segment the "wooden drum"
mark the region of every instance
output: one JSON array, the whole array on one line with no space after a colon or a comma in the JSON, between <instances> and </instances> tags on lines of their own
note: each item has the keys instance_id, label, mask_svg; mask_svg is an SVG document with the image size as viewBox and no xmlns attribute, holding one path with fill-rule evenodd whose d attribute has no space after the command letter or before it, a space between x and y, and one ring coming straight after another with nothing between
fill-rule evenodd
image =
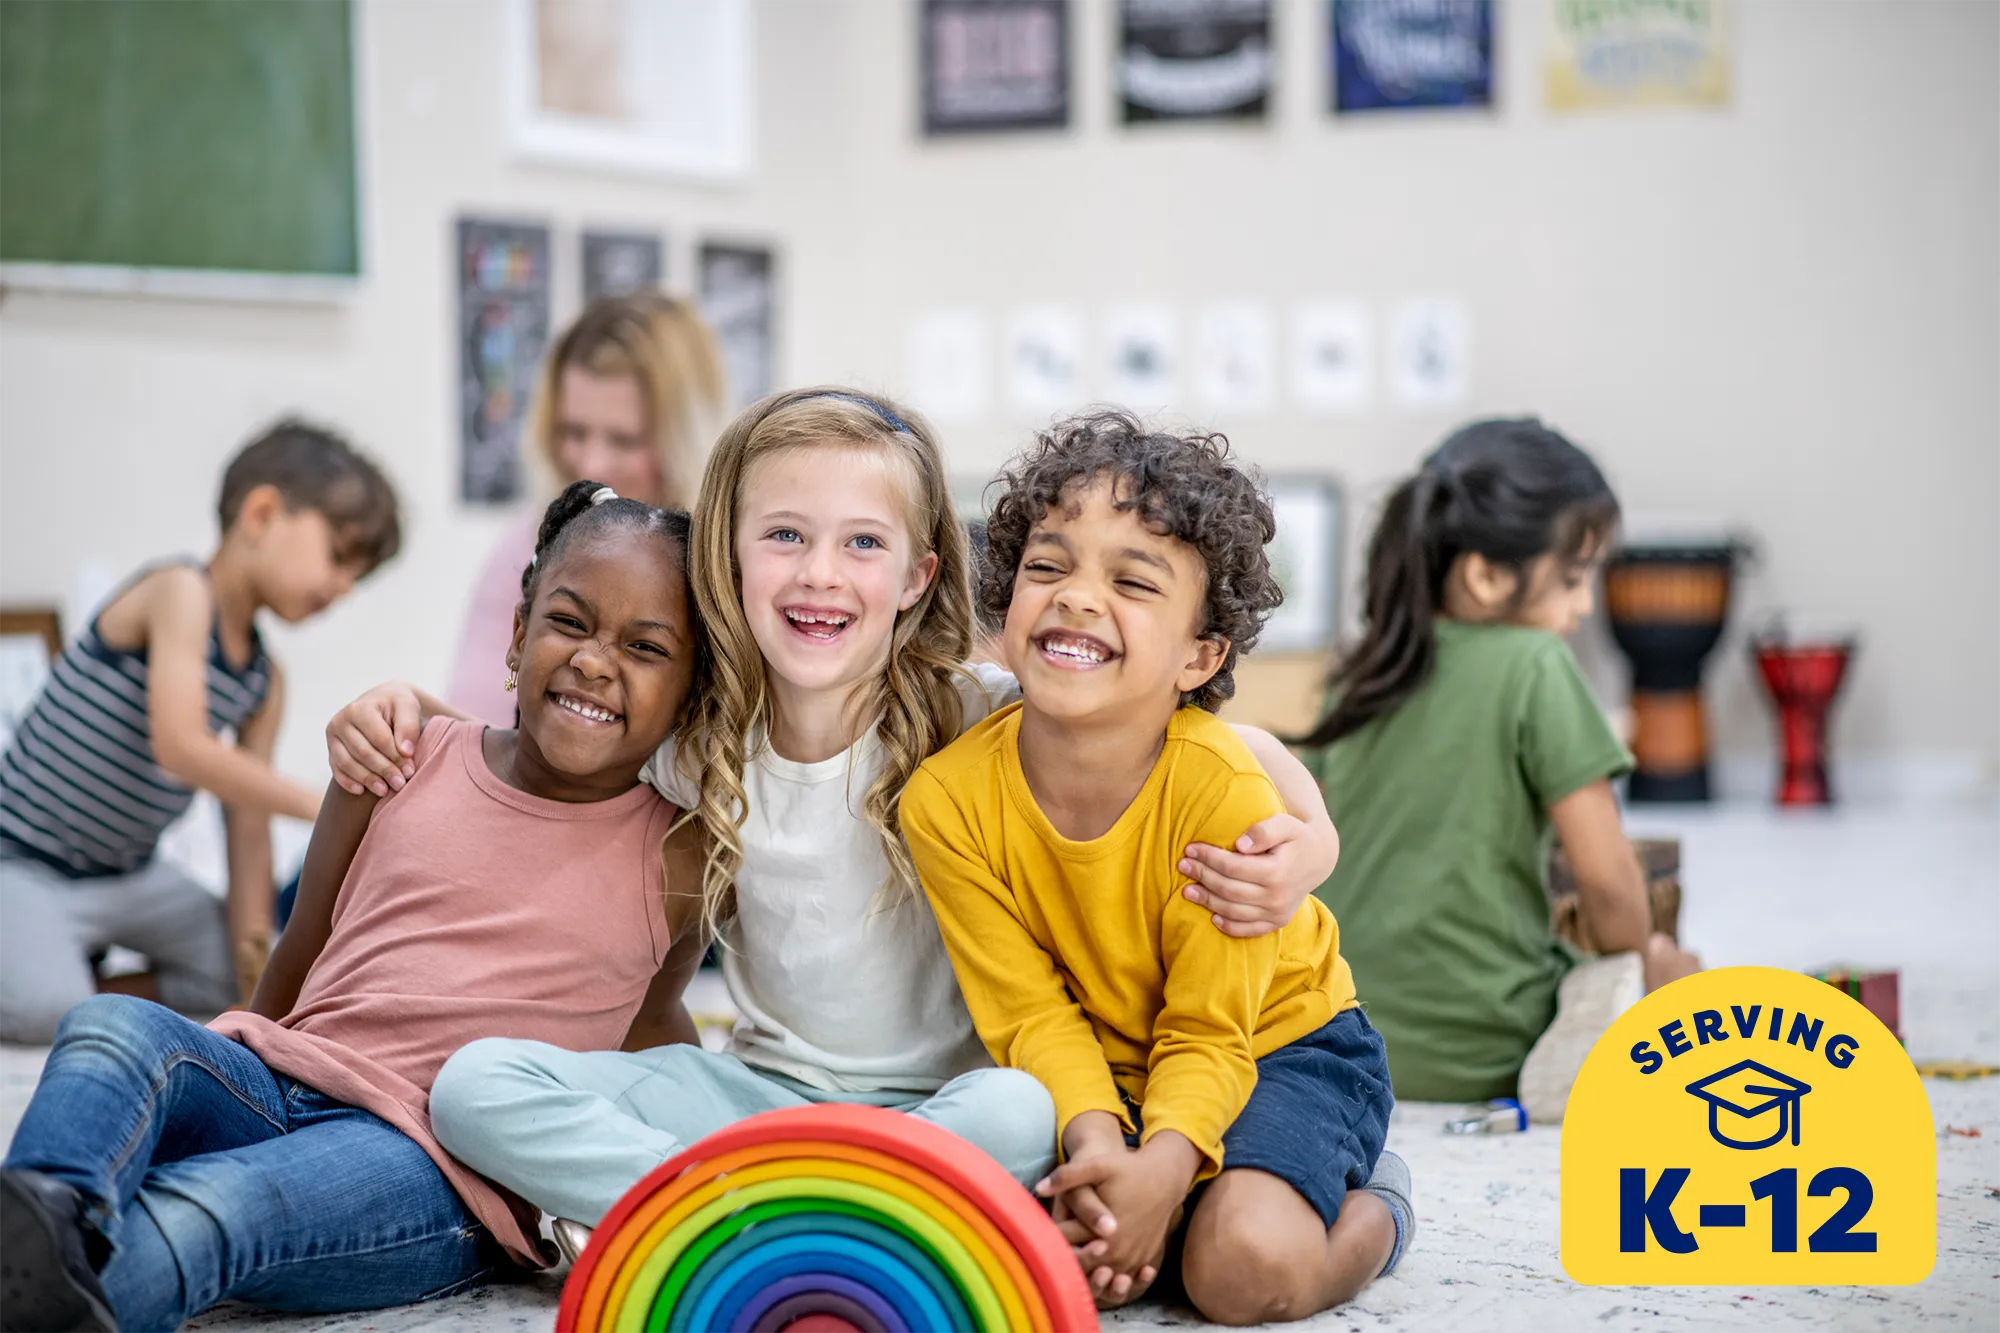
<instances>
[{"instance_id":1,"label":"wooden drum","mask_svg":"<svg viewBox=\"0 0 2000 1333\"><path fill-rule=\"evenodd\" d=\"M1720 542L1627 546L1605 568L1605 601L1612 636L1632 666L1633 749L1636 763L1627 794L1632 801L1707 801L1710 797L1707 726L1700 688L1704 661L1720 640L1725 625L1737 548L1733 543Z\"/></svg>"}]
</instances>

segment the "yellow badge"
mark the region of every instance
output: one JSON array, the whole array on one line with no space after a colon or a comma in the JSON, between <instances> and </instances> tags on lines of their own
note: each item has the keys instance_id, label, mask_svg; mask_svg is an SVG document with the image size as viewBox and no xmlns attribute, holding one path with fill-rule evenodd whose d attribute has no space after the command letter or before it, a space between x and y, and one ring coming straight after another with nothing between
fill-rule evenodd
<instances>
[{"instance_id":1,"label":"yellow badge","mask_svg":"<svg viewBox=\"0 0 2000 1333\"><path fill-rule=\"evenodd\" d=\"M1568 1103L1561 1144L1561 1261L1579 1283L1634 1285L1891 1285L1921 1282L1936 1258L1936 1147L1932 1112L1909 1056L1879 1020L1841 990L1799 973L1741 966L1699 973L1649 995L1613 1023L1585 1061Z\"/></svg>"}]
</instances>

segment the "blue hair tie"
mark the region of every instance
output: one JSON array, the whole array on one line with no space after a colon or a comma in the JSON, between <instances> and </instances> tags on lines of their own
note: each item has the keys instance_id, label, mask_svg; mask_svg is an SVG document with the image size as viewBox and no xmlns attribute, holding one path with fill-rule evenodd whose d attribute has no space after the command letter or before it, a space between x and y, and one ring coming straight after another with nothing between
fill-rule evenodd
<instances>
[{"instance_id":1,"label":"blue hair tie","mask_svg":"<svg viewBox=\"0 0 2000 1333\"><path fill-rule=\"evenodd\" d=\"M897 433L915 434L907 422L881 404L860 395L842 391L830 391L807 396L803 401L819 398L831 398L850 402L863 407Z\"/></svg>"}]
</instances>

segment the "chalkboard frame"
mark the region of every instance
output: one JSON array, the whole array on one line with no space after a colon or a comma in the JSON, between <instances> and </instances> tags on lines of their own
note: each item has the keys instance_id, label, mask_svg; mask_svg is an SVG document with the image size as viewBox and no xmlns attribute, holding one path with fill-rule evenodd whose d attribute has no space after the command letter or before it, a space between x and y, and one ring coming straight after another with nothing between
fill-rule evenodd
<instances>
[{"instance_id":1,"label":"chalkboard frame","mask_svg":"<svg viewBox=\"0 0 2000 1333\"><path fill-rule=\"evenodd\" d=\"M355 272L348 274L265 271L0 259L0 295L15 291L149 297L279 304L341 304L356 296L369 276L372 247L369 189L369 135L361 10L366 0L350 0L347 6L349 103L353 120Z\"/></svg>"}]
</instances>

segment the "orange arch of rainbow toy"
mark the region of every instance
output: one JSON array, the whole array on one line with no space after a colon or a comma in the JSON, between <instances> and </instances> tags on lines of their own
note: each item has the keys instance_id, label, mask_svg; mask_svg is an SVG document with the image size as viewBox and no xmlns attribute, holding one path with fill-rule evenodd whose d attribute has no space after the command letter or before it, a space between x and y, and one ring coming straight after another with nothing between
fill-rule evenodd
<instances>
[{"instance_id":1,"label":"orange arch of rainbow toy","mask_svg":"<svg viewBox=\"0 0 2000 1333\"><path fill-rule=\"evenodd\" d=\"M899 1333L939 1326L1060 1333L1098 1329L1095 1304L1072 1252L1042 1208L999 1164L947 1131L898 1112L870 1107L826 1104L763 1113L713 1134L650 1172L606 1215L566 1281L556 1326L559 1333L678 1333L714 1329L758 1333Z\"/></svg>"}]
</instances>

